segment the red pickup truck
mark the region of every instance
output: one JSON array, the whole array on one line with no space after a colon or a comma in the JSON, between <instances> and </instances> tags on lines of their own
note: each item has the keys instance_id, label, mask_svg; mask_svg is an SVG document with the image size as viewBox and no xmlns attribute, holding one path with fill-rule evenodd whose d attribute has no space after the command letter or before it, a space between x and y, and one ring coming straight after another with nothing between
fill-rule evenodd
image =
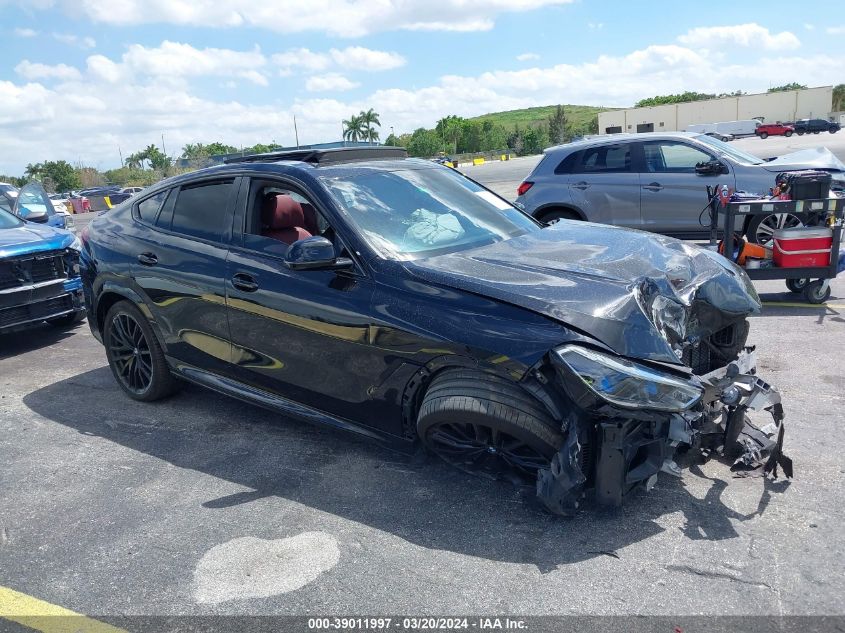
<instances>
[{"instance_id":1,"label":"red pickup truck","mask_svg":"<svg viewBox=\"0 0 845 633\"><path fill-rule=\"evenodd\" d=\"M761 124L756 129L755 134L762 139L764 139L771 135L780 135L790 137L794 132L793 126L779 123L772 124Z\"/></svg>"}]
</instances>

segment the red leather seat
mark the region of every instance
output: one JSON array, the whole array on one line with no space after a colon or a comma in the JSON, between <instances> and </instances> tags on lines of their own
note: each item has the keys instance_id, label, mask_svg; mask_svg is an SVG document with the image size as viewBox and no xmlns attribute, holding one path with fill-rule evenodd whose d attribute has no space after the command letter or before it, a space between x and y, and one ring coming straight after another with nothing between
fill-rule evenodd
<instances>
[{"instance_id":1,"label":"red leather seat","mask_svg":"<svg viewBox=\"0 0 845 633\"><path fill-rule=\"evenodd\" d=\"M263 204L261 216L262 226L262 235L281 241L289 245L298 240L313 236L310 232L305 229L305 218L301 205L291 197L283 194L267 197Z\"/></svg>"},{"instance_id":2,"label":"red leather seat","mask_svg":"<svg viewBox=\"0 0 845 633\"><path fill-rule=\"evenodd\" d=\"M303 211L304 217L304 228L313 235L319 234L320 232L319 226L317 220L317 215L313 206L307 203L301 203L300 205Z\"/></svg>"}]
</instances>

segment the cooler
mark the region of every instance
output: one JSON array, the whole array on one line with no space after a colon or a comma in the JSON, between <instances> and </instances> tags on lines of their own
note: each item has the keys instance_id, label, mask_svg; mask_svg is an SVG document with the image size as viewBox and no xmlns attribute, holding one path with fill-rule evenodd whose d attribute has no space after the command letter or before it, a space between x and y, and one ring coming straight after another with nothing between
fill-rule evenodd
<instances>
[{"instance_id":1,"label":"cooler","mask_svg":"<svg viewBox=\"0 0 845 633\"><path fill-rule=\"evenodd\" d=\"M776 267L822 267L830 265L833 234L831 229L821 227L803 228L779 229L774 232L773 262Z\"/></svg>"}]
</instances>

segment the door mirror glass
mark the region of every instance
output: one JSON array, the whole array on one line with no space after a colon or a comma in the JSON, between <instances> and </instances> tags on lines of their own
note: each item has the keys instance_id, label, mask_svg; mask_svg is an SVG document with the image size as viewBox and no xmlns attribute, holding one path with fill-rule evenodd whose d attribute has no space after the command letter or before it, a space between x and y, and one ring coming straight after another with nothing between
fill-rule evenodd
<instances>
[{"instance_id":1,"label":"door mirror glass","mask_svg":"<svg viewBox=\"0 0 845 633\"><path fill-rule=\"evenodd\" d=\"M14 214L26 221L42 223L47 223L50 217L55 214L55 210L44 188L37 182L31 182L23 187L18 194L15 203Z\"/></svg>"},{"instance_id":2,"label":"door mirror glass","mask_svg":"<svg viewBox=\"0 0 845 633\"><path fill-rule=\"evenodd\" d=\"M339 270L351 268L354 264L351 259L343 257L336 257L334 246L327 238L319 236L313 236L296 241L290 245L284 259L285 265L292 270Z\"/></svg>"},{"instance_id":3,"label":"door mirror glass","mask_svg":"<svg viewBox=\"0 0 845 633\"><path fill-rule=\"evenodd\" d=\"M712 158L712 160L696 163L695 168L696 174L705 176L714 175L728 174L729 170L725 164L718 160Z\"/></svg>"}]
</instances>

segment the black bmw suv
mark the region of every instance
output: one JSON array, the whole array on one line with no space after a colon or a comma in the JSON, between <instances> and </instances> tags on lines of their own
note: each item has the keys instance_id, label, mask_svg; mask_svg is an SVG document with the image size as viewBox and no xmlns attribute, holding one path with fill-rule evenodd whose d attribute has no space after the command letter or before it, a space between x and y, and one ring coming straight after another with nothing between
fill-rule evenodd
<instances>
[{"instance_id":1,"label":"black bmw suv","mask_svg":"<svg viewBox=\"0 0 845 633\"><path fill-rule=\"evenodd\" d=\"M795 132L799 135L807 134L811 133L818 134L822 132L837 133L840 129L839 123L824 119L802 119L796 121L793 125Z\"/></svg>"},{"instance_id":2,"label":"black bmw suv","mask_svg":"<svg viewBox=\"0 0 845 633\"><path fill-rule=\"evenodd\" d=\"M593 224L562 221L547 228L462 174L429 161L410 159L397 147L264 154L165 180L95 219L83 235L82 270L90 327L103 344L115 380L129 397L146 402L166 397L184 380L308 421L330 425L403 448L421 444L454 466L470 472L536 486L539 497L554 513L572 513L589 490L604 504L618 504L633 487L653 484L659 470L675 472L678 448L736 456L745 468L789 469L782 452L782 411L776 391L756 377L746 317L761 308L758 297L743 271L717 254L669 238ZM745 424L750 409L768 409L776 419L765 434Z\"/></svg>"}]
</instances>

